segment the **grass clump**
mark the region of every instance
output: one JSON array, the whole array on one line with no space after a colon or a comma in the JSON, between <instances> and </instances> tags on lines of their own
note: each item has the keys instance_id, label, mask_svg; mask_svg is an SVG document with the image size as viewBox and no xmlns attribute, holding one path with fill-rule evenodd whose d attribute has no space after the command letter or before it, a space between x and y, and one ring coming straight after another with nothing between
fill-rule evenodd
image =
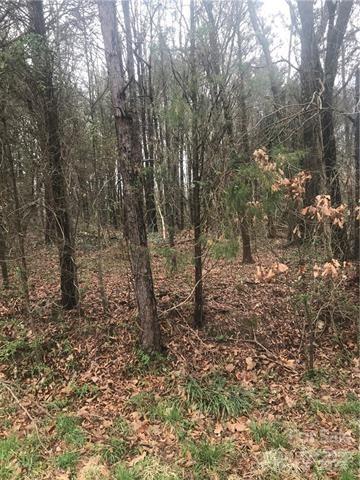
<instances>
[{"instance_id":1,"label":"grass clump","mask_svg":"<svg viewBox=\"0 0 360 480\"><path fill-rule=\"evenodd\" d=\"M204 439L200 441L187 443L185 447L185 451L189 452L194 462L194 470L195 478L203 479L212 478L212 475L221 473L225 474L229 461L231 458L234 451L234 446L231 442L215 443L210 443L208 440Z\"/></svg>"},{"instance_id":2,"label":"grass clump","mask_svg":"<svg viewBox=\"0 0 360 480\"><path fill-rule=\"evenodd\" d=\"M3 362L9 361L15 359L17 355L18 355L29 350L29 344L26 338L20 338L12 340L7 340L4 338L1 339L2 346L0 348L0 361Z\"/></svg>"},{"instance_id":3,"label":"grass clump","mask_svg":"<svg viewBox=\"0 0 360 480\"><path fill-rule=\"evenodd\" d=\"M143 414L148 414L154 406L156 402L154 393L144 391L146 392L141 392L131 397L128 401L129 405L135 408L135 409Z\"/></svg>"},{"instance_id":4,"label":"grass clump","mask_svg":"<svg viewBox=\"0 0 360 480\"><path fill-rule=\"evenodd\" d=\"M61 454L56 457L56 466L62 470L69 470L70 472L74 472L80 459L80 456L78 452L74 451L68 451Z\"/></svg>"},{"instance_id":5,"label":"grass clump","mask_svg":"<svg viewBox=\"0 0 360 480\"><path fill-rule=\"evenodd\" d=\"M160 460L155 457L148 457L129 468L121 464L117 465L114 474L115 480L181 480L182 478L177 470L169 465L163 464Z\"/></svg>"},{"instance_id":6,"label":"grass clump","mask_svg":"<svg viewBox=\"0 0 360 480\"><path fill-rule=\"evenodd\" d=\"M24 474L30 475L35 473L35 472L41 465L41 442L38 436L30 434L21 440L14 436L9 436L8 438L0 440L0 479L5 480L19 478L16 474L20 471Z\"/></svg>"},{"instance_id":7,"label":"grass clump","mask_svg":"<svg viewBox=\"0 0 360 480\"><path fill-rule=\"evenodd\" d=\"M264 422L260 423L256 422L251 422L250 429L254 440L257 444L263 441L267 444L266 445L271 447L274 449L285 448L289 448L289 440L286 434L280 424L273 422Z\"/></svg>"},{"instance_id":8,"label":"grass clump","mask_svg":"<svg viewBox=\"0 0 360 480\"><path fill-rule=\"evenodd\" d=\"M80 399L95 396L99 393L99 389L96 385L87 383L85 383L81 385L75 385L73 389L73 395Z\"/></svg>"},{"instance_id":9,"label":"grass clump","mask_svg":"<svg viewBox=\"0 0 360 480\"><path fill-rule=\"evenodd\" d=\"M304 478L303 473L296 464L292 463L282 451L276 450L268 450L264 452L262 459L260 463L259 475L257 478L260 480L303 480Z\"/></svg>"},{"instance_id":10,"label":"grass clump","mask_svg":"<svg viewBox=\"0 0 360 480\"><path fill-rule=\"evenodd\" d=\"M339 480L356 480L359 478L360 464L360 453L357 452L352 454L347 454L343 459L340 464Z\"/></svg>"},{"instance_id":11,"label":"grass clump","mask_svg":"<svg viewBox=\"0 0 360 480\"><path fill-rule=\"evenodd\" d=\"M349 394L348 395L347 400L343 403L339 404L335 406L336 409L340 414L345 415L355 416L356 418L360 418L360 401L357 396L351 393Z\"/></svg>"},{"instance_id":12,"label":"grass clump","mask_svg":"<svg viewBox=\"0 0 360 480\"><path fill-rule=\"evenodd\" d=\"M56 430L59 437L63 439L67 444L76 446L80 447L84 445L86 438L85 434L80 425L81 421L77 417L61 415L57 418L56 423Z\"/></svg>"},{"instance_id":13,"label":"grass clump","mask_svg":"<svg viewBox=\"0 0 360 480\"><path fill-rule=\"evenodd\" d=\"M235 417L247 413L252 407L253 397L250 392L236 385L228 385L226 379L219 375L211 375L199 381L191 377L186 386L186 392L188 401L198 409L217 418L226 417Z\"/></svg>"},{"instance_id":14,"label":"grass clump","mask_svg":"<svg viewBox=\"0 0 360 480\"><path fill-rule=\"evenodd\" d=\"M10 436L10 437L0 440L0 478L3 480L12 480L15 475L15 466L13 461L14 457L20 446L18 439L14 436Z\"/></svg>"},{"instance_id":15,"label":"grass clump","mask_svg":"<svg viewBox=\"0 0 360 480\"><path fill-rule=\"evenodd\" d=\"M110 438L108 444L103 447L101 451L101 456L104 461L109 464L112 465L122 460L129 451L129 447L128 442L124 439Z\"/></svg>"}]
</instances>

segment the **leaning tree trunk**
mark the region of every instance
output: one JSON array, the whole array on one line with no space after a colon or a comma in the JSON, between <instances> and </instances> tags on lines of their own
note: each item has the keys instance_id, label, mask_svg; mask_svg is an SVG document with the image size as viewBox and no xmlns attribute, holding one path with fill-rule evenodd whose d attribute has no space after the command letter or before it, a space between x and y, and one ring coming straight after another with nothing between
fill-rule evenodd
<instances>
[{"instance_id":1,"label":"leaning tree trunk","mask_svg":"<svg viewBox=\"0 0 360 480\"><path fill-rule=\"evenodd\" d=\"M47 42L43 6L43 2L39 0L31 0L29 4L33 32L39 36L38 58L35 60L41 70L41 93L43 97L43 104L47 138L47 147L54 213L57 231L59 252L61 289L61 302L64 309L72 309L78 306L79 298L78 292L77 271L75 261L75 249L67 203L67 191L64 170L59 129L59 115L57 95L54 89L51 53Z\"/></svg>"},{"instance_id":2,"label":"leaning tree trunk","mask_svg":"<svg viewBox=\"0 0 360 480\"><path fill-rule=\"evenodd\" d=\"M138 306L142 332L142 347L148 351L155 351L160 349L160 330L157 315L151 268L144 217L143 187L141 179L142 157L140 135L136 107L136 90L134 82L134 63L132 49L132 35L130 21L129 4L126 0L122 2L124 15L128 60L127 64L129 80L128 87L122 61L123 53L121 49L118 34L115 0L98 0L98 7L106 58L119 152L119 164L123 181L123 187L125 218L125 230L130 252L130 257L136 297ZM126 101L126 92L129 92L129 101Z\"/></svg>"}]
</instances>

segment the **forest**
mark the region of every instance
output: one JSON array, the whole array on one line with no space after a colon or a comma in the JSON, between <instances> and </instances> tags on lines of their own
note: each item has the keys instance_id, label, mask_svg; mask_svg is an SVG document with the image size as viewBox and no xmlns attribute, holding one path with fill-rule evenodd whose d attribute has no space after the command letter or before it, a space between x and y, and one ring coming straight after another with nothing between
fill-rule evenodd
<instances>
[{"instance_id":1,"label":"forest","mask_svg":"<svg viewBox=\"0 0 360 480\"><path fill-rule=\"evenodd\" d=\"M0 480L303 480L357 480L360 469L359 332L360 212L360 3L352 0L0 0Z\"/></svg>"}]
</instances>

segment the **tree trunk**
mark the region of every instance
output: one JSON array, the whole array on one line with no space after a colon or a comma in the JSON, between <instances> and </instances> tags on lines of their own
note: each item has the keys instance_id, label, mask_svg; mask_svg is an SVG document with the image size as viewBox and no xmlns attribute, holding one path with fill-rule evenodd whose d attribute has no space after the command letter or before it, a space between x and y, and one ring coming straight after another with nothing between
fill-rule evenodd
<instances>
[{"instance_id":1,"label":"tree trunk","mask_svg":"<svg viewBox=\"0 0 360 480\"><path fill-rule=\"evenodd\" d=\"M192 109L191 156L192 178L193 185L192 190L192 210L194 237L194 260L195 270L194 305L194 326L198 328L202 327L204 323L203 300L202 260L202 237L201 220L200 163L201 158L199 148L200 150L198 131L198 89L197 78L196 55L196 38L195 9L194 0L190 0L190 59L191 91Z\"/></svg>"},{"instance_id":2,"label":"tree trunk","mask_svg":"<svg viewBox=\"0 0 360 480\"><path fill-rule=\"evenodd\" d=\"M164 68L164 54L165 44L162 34L160 34L160 53L161 65L162 87L162 91L164 106L164 118L165 144L166 172L164 176L164 198L166 222L167 223L168 241L171 252L171 269L176 270L175 234L175 194L175 184L176 164L173 157L172 147L170 139L170 132L168 122L168 105L167 86Z\"/></svg>"},{"instance_id":3,"label":"tree trunk","mask_svg":"<svg viewBox=\"0 0 360 480\"><path fill-rule=\"evenodd\" d=\"M117 27L116 6L115 0L98 0L98 7L107 65L119 152L119 164L123 181L123 190L125 214L125 230L130 252L130 257L136 297L138 306L142 333L142 347L148 351L158 351L160 347L160 330L157 315L153 283L144 217L143 193L143 186L141 180L142 161L141 143L139 133L136 105L136 94L134 82L134 64L132 46L132 35L130 21L129 4L126 0L122 2L125 24L127 52L128 60L127 65L128 69L129 83L126 82ZM129 101L125 101L128 93Z\"/></svg>"},{"instance_id":4,"label":"tree trunk","mask_svg":"<svg viewBox=\"0 0 360 480\"><path fill-rule=\"evenodd\" d=\"M332 206L338 206L342 203L339 173L337 166L337 157L335 131L334 125L333 102L335 77L337 73L338 61L341 51L341 47L349 20L353 2L350 0L336 4L329 0L325 2L329 13L324 72L324 88L322 102L322 113L321 117L322 125L322 135L324 151L324 166L332 202ZM346 232L345 228L341 229L337 226L333 226L332 231L332 247L335 254L339 257L344 258L348 256L348 245ZM335 23L335 16L337 7L338 9L337 19Z\"/></svg>"},{"instance_id":5,"label":"tree trunk","mask_svg":"<svg viewBox=\"0 0 360 480\"><path fill-rule=\"evenodd\" d=\"M9 132L8 132L5 109L3 105L1 105L1 139L2 143L0 151L0 163L4 163L5 169L9 175L8 179L11 185L14 202L14 223L16 234L17 244L17 248L20 261L19 269L20 273L21 288L25 301L27 309L30 301L29 297L28 280L28 274L25 244L25 235L26 233L21 216L21 206L17 182L13 155L11 146L9 142Z\"/></svg>"},{"instance_id":6,"label":"tree trunk","mask_svg":"<svg viewBox=\"0 0 360 480\"><path fill-rule=\"evenodd\" d=\"M155 160L155 132L157 128L153 93L152 70L152 57L150 53L148 69L148 83L149 105L147 111L148 137L148 146L149 158L145 160L146 164L145 169L145 187L146 219L147 225L150 232L158 232L158 228L156 211L155 190L154 172ZM152 39L152 23L151 25L151 41Z\"/></svg>"},{"instance_id":7,"label":"tree trunk","mask_svg":"<svg viewBox=\"0 0 360 480\"><path fill-rule=\"evenodd\" d=\"M354 131L355 129L355 143L354 141L355 148L354 152L355 170L355 205L360 209L360 202L359 204L360 196L360 69L358 68L356 72L355 91L355 103L357 110L355 118ZM360 211L357 211L355 217L354 225L355 233L354 237L353 256L355 260L360 260L360 220L359 222Z\"/></svg>"},{"instance_id":8,"label":"tree trunk","mask_svg":"<svg viewBox=\"0 0 360 480\"><path fill-rule=\"evenodd\" d=\"M78 306L79 300L76 263L75 265L75 251L71 225L68 211L66 195L66 186L59 130L59 116L57 98L53 82L51 53L48 46L46 34L42 0L30 0L29 7L33 32L38 35L41 40L36 61L41 68L42 82L42 92L44 103L45 124L47 129L47 146L53 201L54 215L57 229L59 249L61 288L61 302L64 309L72 309Z\"/></svg>"},{"instance_id":9,"label":"tree trunk","mask_svg":"<svg viewBox=\"0 0 360 480\"><path fill-rule=\"evenodd\" d=\"M302 168L311 173L312 178L307 182L304 202L306 206L314 203L314 198L323 191L324 175L320 121L320 102L319 97L320 81L322 77L322 69L320 64L317 40L314 29L314 19L313 2L298 0L298 6L301 24L301 67L300 74L303 110L302 118L303 126L303 140L305 152L302 161Z\"/></svg>"},{"instance_id":10,"label":"tree trunk","mask_svg":"<svg viewBox=\"0 0 360 480\"><path fill-rule=\"evenodd\" d=\"M1 211L0 213L0 261L2 277L2 284L5 289L9 288L9 279L7 261L7 257L6 236L6 231L4 223L1 216Z\"/></svg>"}]
</instances>

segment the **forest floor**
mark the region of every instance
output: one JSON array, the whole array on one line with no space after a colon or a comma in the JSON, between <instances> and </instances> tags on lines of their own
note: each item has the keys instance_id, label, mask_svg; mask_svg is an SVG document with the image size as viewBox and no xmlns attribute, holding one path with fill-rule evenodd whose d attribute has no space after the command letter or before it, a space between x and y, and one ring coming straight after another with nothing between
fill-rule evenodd
<instances>
[{"instance_id":1,"label":"forest floor","mask_svg":"<svg viewBox=\"0 0 360 480\"><path fill-rule=\"evenodd\" d=\"M254 281L255 265L242 265L239 256L232 257L231 246L224 241L214 244L205 257L206 326L200 332L191 328L191 241L185 234L178 239L178 272L169 271L169 251L159 239L152 241L152 260L159 312L166 351L153 359L139 349L137 343L139 335L127 260L118 240L110 238L102 253L106 290L109 300L108 314L103 313L97 285L97 256L90 237L82 235L78 257L82 303L80 312L63 312L58 306L57 257L56 248L46 248L32 240L28 250L35 252L29 259L31 294L31 312L25 314L15 288L0 294L0 479L158 480L183 479L337 479L348 480L357 478L360 458L358 451L360 403L356 395L359 385L359 363L356 357L356 321L341 324L342 344L336 342L328 324L319 338L314 373L308 374L304 355L303 320L296 310L296 272L298 262L295 249L282 249L283 239L261 242L255 259L266 266L277 260L293 268L266 284ZM356 286L348 284L349 302L356 303Z\"/></svg>"}]
</instances>

